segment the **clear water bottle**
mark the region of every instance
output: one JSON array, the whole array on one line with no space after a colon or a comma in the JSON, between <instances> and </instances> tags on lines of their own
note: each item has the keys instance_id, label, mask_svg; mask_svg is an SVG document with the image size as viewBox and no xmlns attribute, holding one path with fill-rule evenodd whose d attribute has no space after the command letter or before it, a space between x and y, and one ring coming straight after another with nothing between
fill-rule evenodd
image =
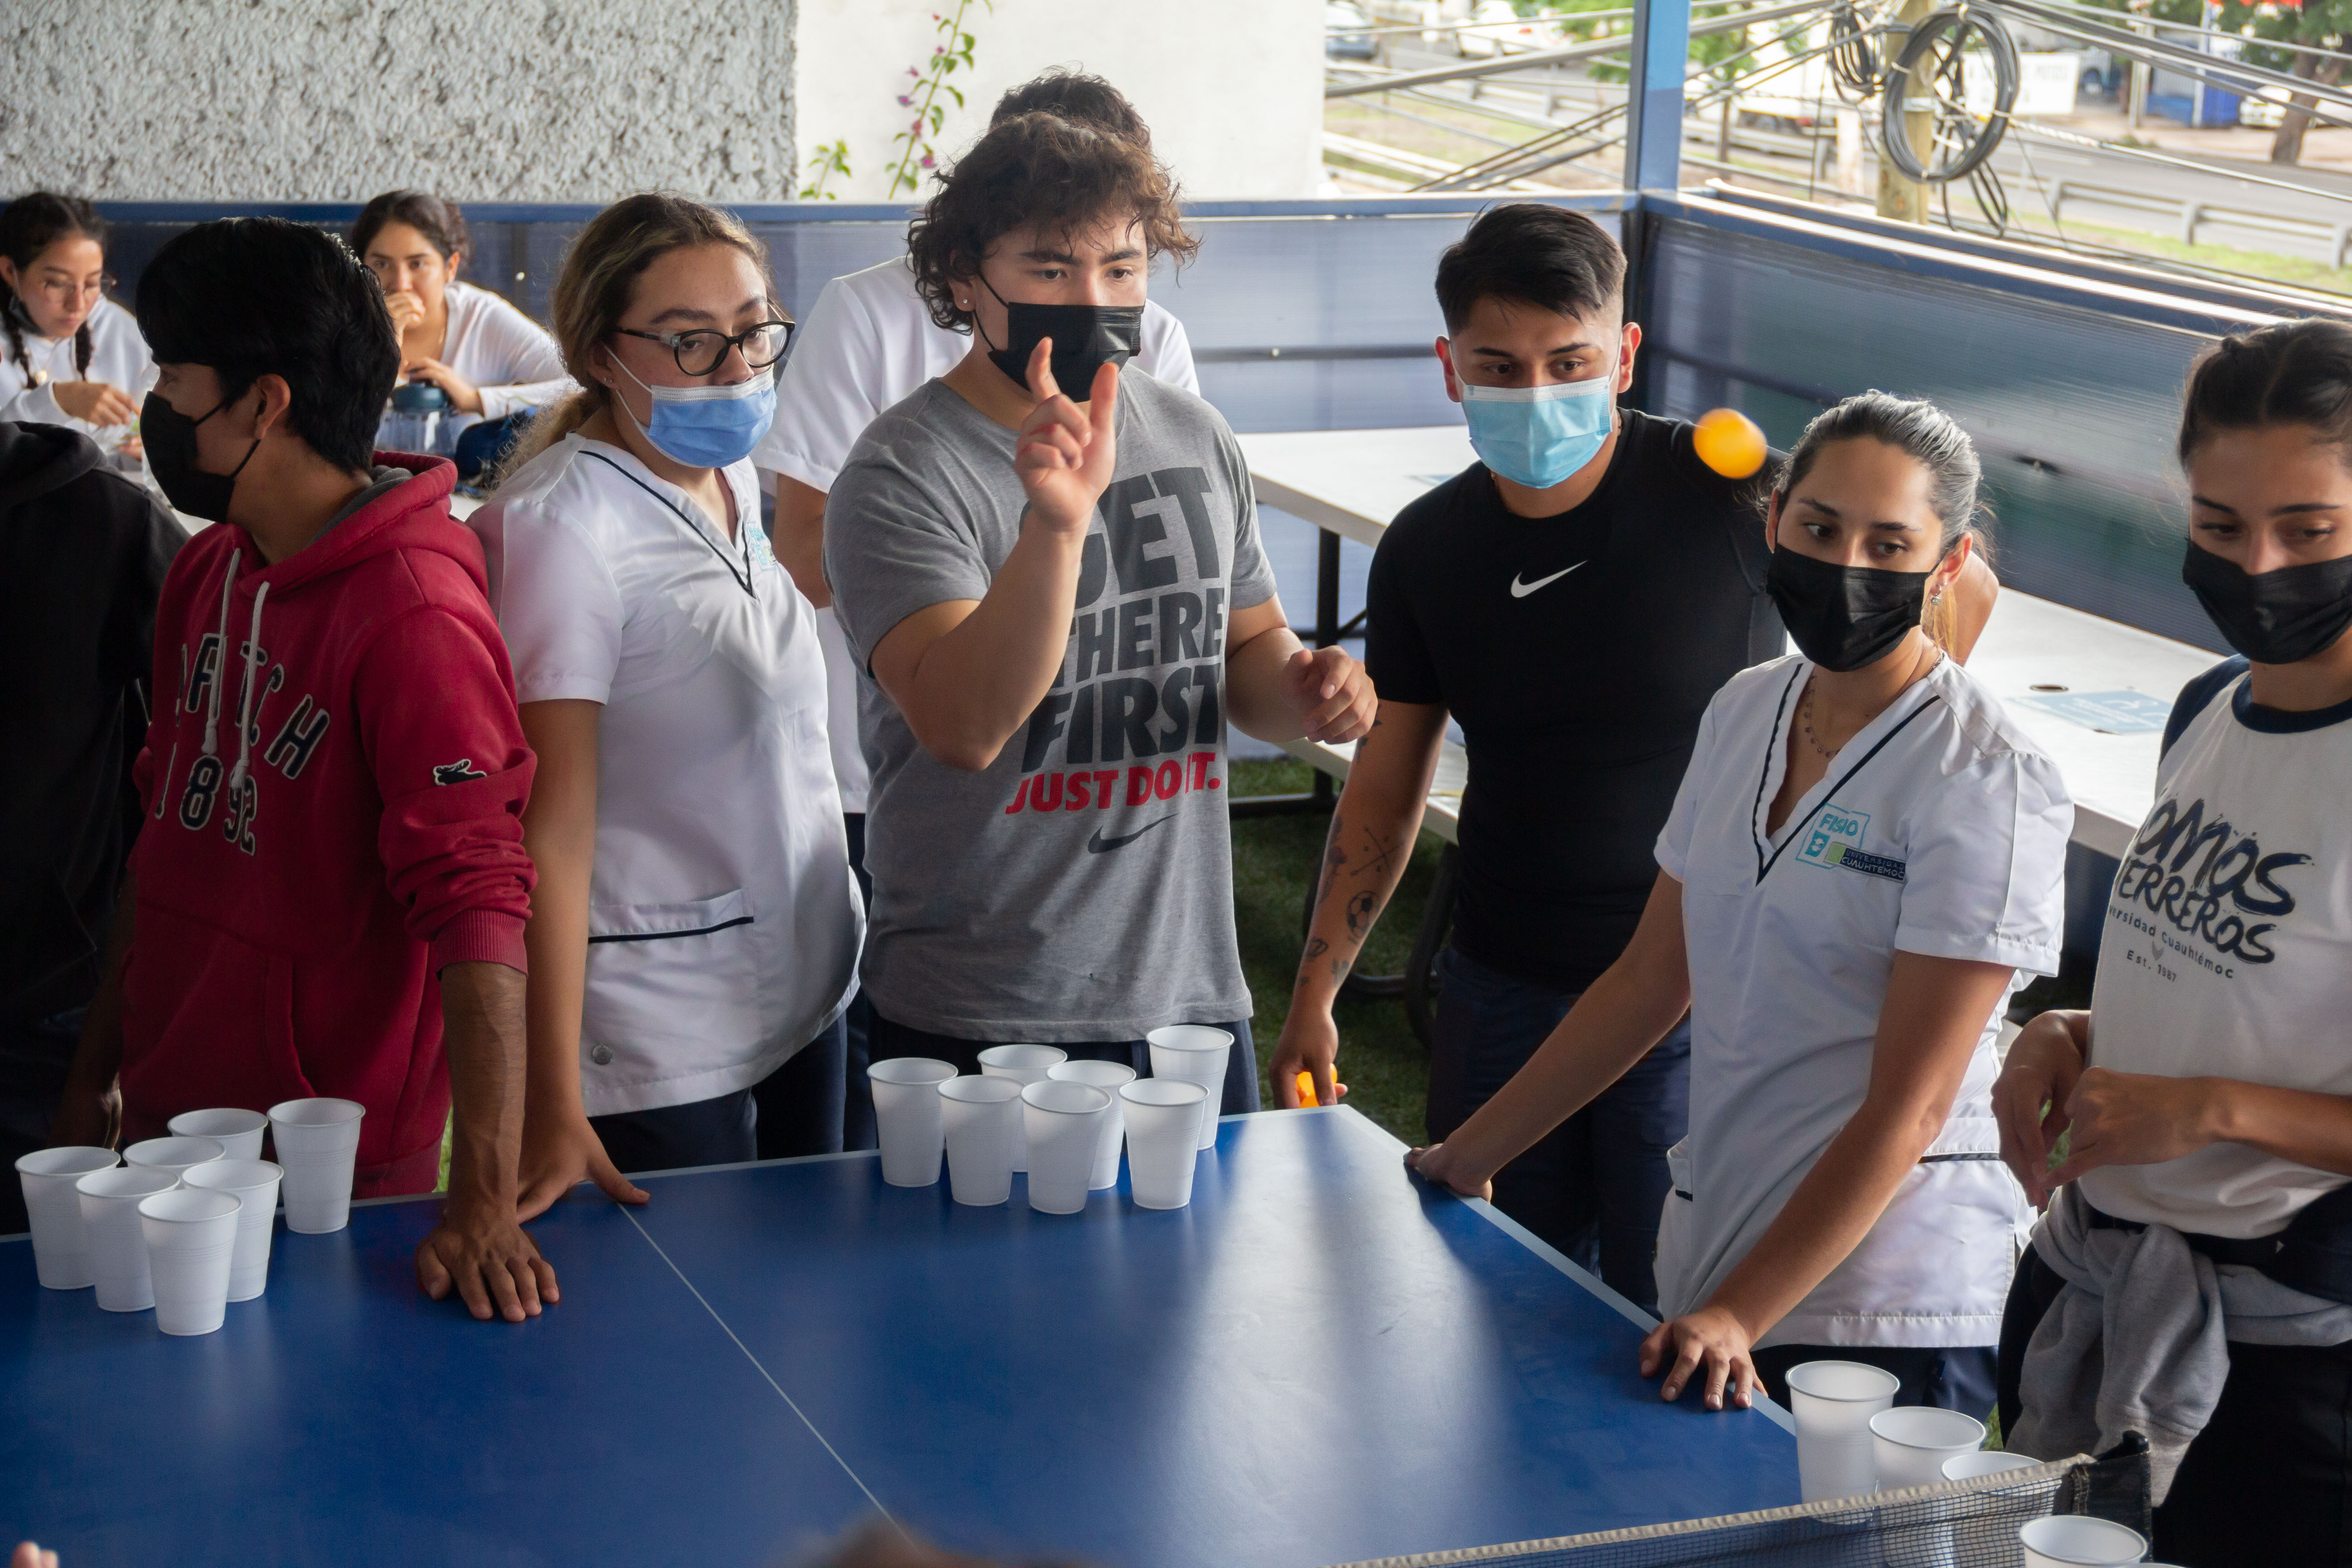
<instances>
[{"instance_id":1,"label":"clear water bottle","mask_svg":"<svg viewBox=\"0 0 2352 1568\"><path fill-rule=\"evenodd\" d=\"M401 384L393 394L391 406L381 424L377 444L381 448L420 455L439 455L443 423L451 405L442 389L427 381Z\"/></svg>"}]
</instances>

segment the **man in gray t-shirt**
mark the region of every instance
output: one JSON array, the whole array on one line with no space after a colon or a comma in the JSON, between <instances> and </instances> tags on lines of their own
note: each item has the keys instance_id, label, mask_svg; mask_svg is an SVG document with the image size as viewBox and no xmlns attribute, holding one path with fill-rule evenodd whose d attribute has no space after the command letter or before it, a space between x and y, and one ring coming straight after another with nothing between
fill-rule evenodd
<instances>
[{"instance_id":1,"label":"man in gray t-shirt","mask_svg":"<svg viewBox=\"0 0 2352 1568\"><path fill-rule=\"evenodd\" d=\"M849 454L828 500L826 565L844 635L860 667L860 741L873 772L866 858L875 890L862 976L876 1013L873 1056L938 1055L965 1065L988 1042L1034 1040L1148 1067L1140 1037L1169 1023L1215 1023L1237 1034L1223 1110L1255 1108L1256 1078L1234 926L1223 737L1228 719L1264 737L1351 740L1369 727L1373 698L1360 670L1338 648L1306 652L1289 630L1258 542L1251 484L1236 442L1214 409L1183 390L1115 367L1153 251L1189 246L1163 175L1139 148L1040 115L997 126L959 165L916 228L910 260L935 311L975 329L971 354L874 421ZM1083 187L1112 189L1133 221L1034 219L1020 185L1034 169L1050 185L1055 163L1082 165ZM1086 405L1060 394L1055 375L1087 384Z\"/></svg>"}]
</instances>

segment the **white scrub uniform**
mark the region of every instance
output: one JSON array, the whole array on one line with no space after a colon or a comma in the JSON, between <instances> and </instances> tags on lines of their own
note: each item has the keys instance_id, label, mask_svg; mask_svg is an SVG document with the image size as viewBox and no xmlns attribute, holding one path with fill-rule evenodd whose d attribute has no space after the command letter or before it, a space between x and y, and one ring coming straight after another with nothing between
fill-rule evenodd
<instances>
[{"instance_id":1,"label":"white scrub uniform","mask_svg":"<svg viewBox=\"0 0 2352 1568\"><path fill-rule=\"evenodd\" d=\"M850 448L876 416L953 367L971 348L971 335L939 327L931 321L905 257L829 280L795 337L789 360L779 380L779 415L751 458L759 468L829 493ZM819 612L834 711L842 717L831 731L835 772L845 811L864 813L870 782L857 739L856 666L829 607ZM1197 374L1181 324L1158 302L1146 302L1137 368L1197 395Z\"/></svg>"},{"instance_id":2,"label":"white scrub uniform","mask_svg":"<svg viewBox=\"0 0 2352 1568\"><path fill-rule=\"evenodd\" d=\"M24 359L20 361L0 335L0 420L60 425L94 437L102 428L67 416L54 399L55 384L80 381L104 382L122 390L134 405L141 403L156 380L157 371L133 315L112 300L101 298L89 319L93 353L87 371L77 369L74 335L54 340L23 329ZM116 437L131 433L133 426L109 427Z\"/></svg>"},{"instance_id":3,"label":"white scrub uniform","mask_svg":"<svg viewBox=\"0 0 2352 1568\"><path fill-rule=\"evenodd\" d=\"M758 1084L839 1016L850 997L864 922L826 750L826 695L814 610L772 555L760 525L756 475L747 460L723 470L740 520L732 541L683 491L657 478L625 449L572 434L522 467L468 522L486 547L492 600L511 653L520 703L575 698L601 703L596 835L580 1073L590 1116L685 1105Z\"/></svg>"},{"instance_id":4,"label":"white scrub uniform","mask_svg":"<svg viewBox=\"0 0 2352 1568\"><path fill-rule=\"evenodd\" d=\"M2056 768L2011 726L1995 699L1948 658L1848 742L1774 835L1764 825L1786 772L1787 743L1811 665L1793 656L1741 672L1713 699L1656 856L1680 882L1694 1002L1688 1136L1668 1154L1672 1185L1662 1217L1655 1271L1664 1316L1699 1308L1748 1252L1863 1100L1895 951L1996 963L2040 974L2056 972L2063 928L2063 872L2074 809ZM2002 1163L1990 1099L2001 1006L1990 1013L1948 1121L1859 1247L1758 1343L1951 1348L1993 1344L2029 1207Z\"/></svg>"}]
</instances>

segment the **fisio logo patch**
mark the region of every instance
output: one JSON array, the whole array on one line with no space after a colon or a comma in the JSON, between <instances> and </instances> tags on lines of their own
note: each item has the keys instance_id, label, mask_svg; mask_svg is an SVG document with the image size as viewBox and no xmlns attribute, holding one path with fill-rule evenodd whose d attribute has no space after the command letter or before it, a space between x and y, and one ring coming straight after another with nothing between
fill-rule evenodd
<instances>
[{"instance_id":1,"label":"fisio logo patch","mask_svg":"<svg viewBox=\"0 0 2352 1568\"><path fill-rule=\"evenodd\" d=\"M1819 866L1842 868L1899 882L1906 880L1908 867L1901 860L1865 852L1863 847L1871 817L1870 813L1852 811L1832 803L1824 805L1808 829L1798 859Z\"/></svg>"}]
</instances>

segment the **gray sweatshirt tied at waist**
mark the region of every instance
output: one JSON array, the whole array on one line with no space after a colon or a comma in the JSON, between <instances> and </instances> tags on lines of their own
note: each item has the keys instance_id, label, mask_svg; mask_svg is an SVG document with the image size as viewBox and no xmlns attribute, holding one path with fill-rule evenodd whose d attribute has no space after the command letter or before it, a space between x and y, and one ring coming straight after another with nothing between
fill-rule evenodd
<instances>
[{"instance_id":1,"label":"gray sweatshirt tied at waist","mask_svg":"<svg viewBox=\"0 0 2352 1568\"><path fill-rule=\"evenodd\" d=\"M2137 1230L2091 1226L2092 1208L2071 1184L2062 1190L2034 1234L2033 1247L2066 1282L2031 1336L2021 1373L2021 1415L2006 1442L2010 1450L2045 1459L2106 1451L2132 1429L2147 1435L2151 1447L2153 1501L2161 1503L2188 1447L2211 1417L2231 1367L2227 1342L2273 1346L2327 1346L2352 1340L2352 1308L2293 1289L2248 1266L2216 1263L2192 1248L2179 1231L2156 1223Z\"/></svg>"}]
</instances>

